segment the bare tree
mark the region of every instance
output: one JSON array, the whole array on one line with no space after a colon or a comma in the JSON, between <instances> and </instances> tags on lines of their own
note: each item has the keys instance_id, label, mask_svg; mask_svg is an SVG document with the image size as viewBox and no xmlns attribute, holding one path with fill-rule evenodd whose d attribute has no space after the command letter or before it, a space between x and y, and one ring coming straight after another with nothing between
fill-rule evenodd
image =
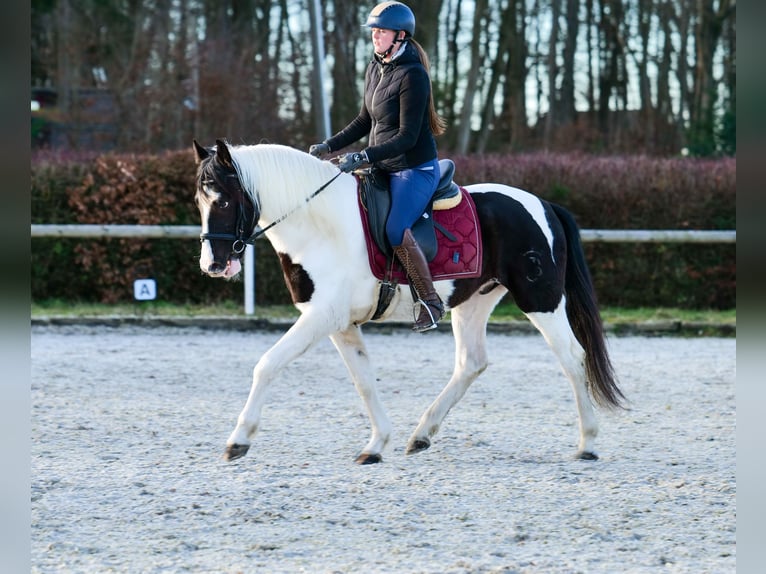
<instances>
[{"instance_id":1,"label":"bare tree","mask_svg":"<svg viewBox=\"0 0 766 574\"><path fill-rule=\"evenodd\" d=\"M690 115L690 126L689 143L697 153L708 155L715 150L715 136L714 111L717 100L717 82L714 76L713 69L715 52L719 45L725 21L734 14L736 4L729 0L696 0L697 18L694 35L695 43L694 87Z\"/></svg>"},{"instance_id":2,"label":"bare tree","mask_svg":"<svg viewBox=\"0 0 766 574\"><path fill-rule=\"evenodd\" d=\"M463 100L457 126L457 135L455 149L456 153L465 154L468 150L471 132L471 120L473 113L473 104L477 93L479 76L482 66L480 46L483 24L486 18L488 0L476 0L472 31L472 36L470 44L470 66L467 81L463 93Z\"/></svg>"},{"instance_id":3,"label":"bare tree","mask_svg":"<svg viewBox=\"0 0 766 574\"><path fill-rule=\"evenodd\" d=\"M447 58L446 75L444 79L442 92L444 96L445 118L450 126L455 126L458 95L458 84L460 75L459 56L460 51L458 39L462 22L462 0L457 0L455 4L451 2L446 21L447 49ZM453 139L454 129L449 131L447 140Z\"/></svg>"},{"instance_id":4,"label":"bare tree","mask_svg":"<svg viewBox=\"0 0 766 574\"><path fill-rule=\"evenodd\" d=\"M548 110L544 130L544 147L549 148L552 142L554 129L557 127L559 110L558 103L558 93L557 82L559 74L558 55L558 46L561 27L560 26L561 4L564 0L551 0L551 29L548 41L547 64L547 88Z\"/></svg>"},{"instance_id":5,"label":"bare tree","mask_svg":"<svg viewBox=\"0 0 766 574\"><path fill-rule=\"evenodd\" d=\"M411 3L411 8L416 18L416 26L415 37L429 56L431 63L435 65L438 61L437 56L437 49L439 33L438 23L443 4L443 0L430 0L427 2Z\"/></svg>"},{"instance_id":6,"label":"bare tree","mask_svg":"<svg viewBox=\"0 0 766 574\"><path fill-rule=\"evenodd\" d=\"M516 4L515 0L511 0L500 12L496 52L493 58L489 83L484 102L481 124L476 147L477 153L483 153L486 149L495 120L495 100L500 83L504 78L509 79L508 70L513 44L511 40L516 34L515 24ZM510 132L510 125L506 125L505 129L506 133ZM498 132L503 131L498 122Z\"/></svg>"},{"instance_id":7,"label":"bare tree","mask_svg":"<svg viewBox=\"0 0 766 574\"><path fill-rule=\"evenodd\" d=\"M579 16L580 0L566 0L566 10L565 17L566 25L562 57L562 71L561 86L558 99L558 125L572 124L575 120L575 58L579 28Z\"/></svg>"},{"instance_id":8,"label":"bare tree","mask_svg":"<svg viewBox=\"0 0 766 574\"><path fill-rule=\"evenodd\" d=\"M655 144L659 150L667 150L678 149L678 132L675 128L679 121L673 109L673 98L671 94L671 88L674 52L673 41L674 34L672 26L672 21L674 13L673 0L662 0L658 6L659 20L661 24L661 53L658 57L656 83L656 111L655 118L658 123L672 129L664 130L655 130Z\"/></svg>"},{"instance_id":9,"label":"bare tree","mask_svg":"<svg viewBox=\"0 0 766 574\"><path fill-rule=\"evenodd\" d=\"M326 36L327 40L328 54L332 56L333 65L331 71L333 94L330 116L334 132L339 130L355 117L359 110L362 102L359 87L364 66L372 56L372 50L369 43L369 36L365 33L361 25L366 19L366 14L362 14L358 2L351 0L334 0L331 6L332 12L328 4L325 20L328 31ZM364 36L366 43L363 47L359 48L360 39Z\"/></svg>"},{"instance_id":10,"label":"bare tree","mask_svg":"<svg viewBox=\"0 0 766 574\"><path fill-rule=\"evenodd\" d=\"M526 36L526 27L527 17L525 0L510 0L509 11L509 29L511 33L509 41L509 56L507 62L504 96L504 108L507 112L509 135L509 144L512 149L519 149L523 147L527 138L528 126L526 85L528 73L528 50Z\"/></svg>"},{"instance_id":11,"label":"bare tree","mask_svg":"<svg viewBox=\"0 0 766 574\"><path fill-rule=\"evenodd\" d=\"M435 104L451 126L439 147L463 152L492 149L571 148L677 153L683 144L697 154L735 151L736 83L736 0L446 0L412 4L417 20L416 37L431 57ZM128 150L155 150L188 145L191 136L205 141L224 136L235 142L284 141L300 146L313 139L311 70L314 64L308 34L307 0L32 0L32 88L47 87L58 94L58 112L51 114L71 137L68 146L84 145L85 125L111 125L115 146ZM350 0L327 0L323 4L328 67L331 73L332 104L331 118L336 130L354 117L361 103L362 72L370 55L369 37L362 26L371 6ZM472 145L472 126L480 125L477 141Z\"/></svg>"},{"instance_id":12,"label":"bare tree","mask_svg":"<svg viewBox=\"0 0 766 574\"><path fill-rule=\"evenodd\" d=\"M621 28L625 20L622 0L601 0L600 13L600 41L601 51L600 55L601 67L599 82L598 113L599 127L603 136L607 139L606 144L610 147L618 146L620 134L619 125L612 121L613 112L618 112L627 108L627 67L623 32Z\"/></svg>"}]
</instances>

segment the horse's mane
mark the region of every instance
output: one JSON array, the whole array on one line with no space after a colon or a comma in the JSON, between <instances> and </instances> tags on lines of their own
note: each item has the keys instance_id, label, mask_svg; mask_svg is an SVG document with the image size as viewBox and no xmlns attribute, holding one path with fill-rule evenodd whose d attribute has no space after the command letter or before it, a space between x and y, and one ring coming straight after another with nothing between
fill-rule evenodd
<instances>
[{"instance_id":1,"label":"horse's mane","mask_svg":"<svg viewBox=\"0 0 766 574\"><path fill-rule=\"evenodd\" d=\"M286 146L274 144L230 146L229 150L236 170L245 191L260 209L267 208L269 212L278 216L292 210L303 203L305 199L338 173L338 169L328 162L322 161L299 150ZM311 203L316 206L323 203L321 193Z\"/></svg>"}]
</instances>

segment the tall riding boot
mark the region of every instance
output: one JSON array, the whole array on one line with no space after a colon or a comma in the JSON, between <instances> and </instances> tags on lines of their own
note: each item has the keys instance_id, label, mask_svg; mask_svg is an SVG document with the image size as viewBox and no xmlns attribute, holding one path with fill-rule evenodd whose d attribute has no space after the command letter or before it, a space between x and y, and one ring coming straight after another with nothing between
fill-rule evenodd
<instances>
[{"instance_id":1,"label":"tall riding boot","mask_svg":"<svg viewBox=\"0 0 766 574\"><path fill-rule=\"evenodd\" d=\"M435 290L429 267L423 252L413 236L410 229L405 229L401 245L394 247L394 253L401 263L417 295L420 308L418 316L414 323L413 330L421 332L436 328L438 321L444 316L444 307L442 302Z\"/></svg>"}]
</instances>

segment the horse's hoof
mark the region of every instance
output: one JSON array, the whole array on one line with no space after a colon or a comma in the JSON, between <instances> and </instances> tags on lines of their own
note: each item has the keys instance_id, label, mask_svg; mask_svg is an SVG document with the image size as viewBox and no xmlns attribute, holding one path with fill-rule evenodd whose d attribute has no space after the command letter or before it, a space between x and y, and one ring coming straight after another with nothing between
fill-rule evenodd
<instances>
[{"instance_id":1,"label":"horse's hoof","mask_svg":"<svg viewBox=\"0 0 766 574\"><path fill-rule=\"evenodd\" d=\"M594 461L599 459L598 455L594 452L586 451L582 451L577 454L577 458L581 460L590 460Z\"/></svg>"},{"instance_id":2,"label":"horse's hoof","mask_svg":"<svg viewBox=\"0 0 766 574\"><path fill-rule=\"evenodd\" d=\"M376 464L382 462L382 457L380 454L376 454L362 453L356 458L355 463L362 465Z\"/></svg>"},{"instance_id":3,"label":"horse's hoof","mask_svg":"<svg viewBox=\"0 0 766 574\"><path fill-rule=\"evenodd\" d=\"M235 460L244 456L248 451L250 447L249 445L242 445L235 444L227 446L224 455L224 459L229 462Z\"/></svg>"},{"instance_id":4,"label":"horse's hoof","mask_svg":"<svg viewBox=\"0 0 766 574\"><path fill-rule=\"evenodd\" d=\"M429 438L418 438L420 439L415 439L410 442L407 447L406 454L408 455L416 453L425 450L429 448L431 444Z\"/></svg>"}]
</instances>

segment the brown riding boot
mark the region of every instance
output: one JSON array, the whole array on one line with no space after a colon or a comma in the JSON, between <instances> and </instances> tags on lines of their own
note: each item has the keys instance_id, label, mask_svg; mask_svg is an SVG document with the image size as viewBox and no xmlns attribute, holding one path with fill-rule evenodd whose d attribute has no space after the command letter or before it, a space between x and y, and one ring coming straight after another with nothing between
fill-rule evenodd
<instances>
[{"instance_id":1,"label":"brown riding boot","mask_svg":"<svg viewBox=\"0 0 766 574\"><path fill-rule=\"evenodd\" d=\"M426 258L412 234L410 229L405 229L401 245L394 247L394 253L401 263L417 295L420 308L419 314L413 326L413 330L421 332L436 328L438 321L444 316L444 307L440 298L434 289L433 282Z\"/></svg>"}]
</instances>

